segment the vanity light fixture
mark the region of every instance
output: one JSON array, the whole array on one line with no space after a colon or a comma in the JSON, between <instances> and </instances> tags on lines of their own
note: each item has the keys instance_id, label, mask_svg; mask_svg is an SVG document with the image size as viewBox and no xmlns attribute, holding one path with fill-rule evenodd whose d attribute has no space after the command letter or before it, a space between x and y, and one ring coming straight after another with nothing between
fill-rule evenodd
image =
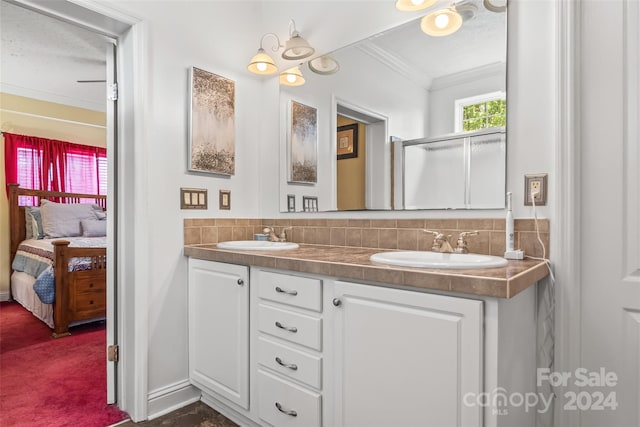
<instances>
[{"instance_id":1,"label":"vanity light fixture","mask_svg":"<svg viewBox=\"0 0 640 427\"><path fill-rule=\"evenodd\" d=\"M483 4L486 9L493 12L497 13L501 13L506 11L507 5L507 0L483 0Z\"/></svg>"},{"instance_id":2,"label":"vanity light fixture","mask_svg":"<svg viewBox=\"0 0 640 427\"><path fill-rule=\"evenodd\" d=\"M263 47L263 42L266 36L270 35L276 38L277 45L271 49L275 52L277 52L281 46L280 41L277 35L273 33L267 33L262 36L257 54L253 56L247 68L252 73L260 75L267 75L275 73L278 69L273 59L265 51Z\"/></svg>"},{"instance_id":3,"label":"vanity light fixture","mask_svg":"<svg viewBox=\"0 0 640 427\"><path fill-rule=\"evenodd\" d=\"M292 86L300 86L304 84L305 80L300 70L299 66L296 66L284 71L280 74L280 78L279 80L281 85Z\"/></svg>"},{"instance_id":4,"label":"vanity light fixture","mask_svg":"<svg viewBox=\"0 0 640 427\"><path fill-rule=\"evenodd\" d=\"M328 75L336 73L340 68L339 64L332 56L328 55L324 55L308 61L308 66L310 70L317 74L324 75Z\"/></svg>"},{"instance_id":5,"label":"vanity light fixture","mask_svg":"<svg viewBox=\"0 0 640 427\"><path fill-rule=\"evenodd\" d=\"M423 17L420 24L422 31L428 35L436 37L447 36L454 33L459 30L462 25L463 20L461 15L456 11L455 7L445 9L441 9L431 13Z\"/></svg>"},{"instance_id":6,"label":"vanity light fixture","mask_svg":"<svg viewBox=\"0 0 640 427\"><path fill-rule=\"evenodd\" d=\"M282 55L282 59L293 60L297 60L309 57L316 51L306 40L300 36L300 34L295 27L295 22L291 18L289 26L289 39L286 43Z\"/></svg>"},{"instance_id":7,"label":"vanity light fixture","mask_svg":"<svg viewBox=\"0 0 640 427\"><path fill-rule=\"evenodd\" d=\"M435 4L437 0L396 0L396 8L401 11L416 11L425 9Z\"/></svg>"}]
</instances>

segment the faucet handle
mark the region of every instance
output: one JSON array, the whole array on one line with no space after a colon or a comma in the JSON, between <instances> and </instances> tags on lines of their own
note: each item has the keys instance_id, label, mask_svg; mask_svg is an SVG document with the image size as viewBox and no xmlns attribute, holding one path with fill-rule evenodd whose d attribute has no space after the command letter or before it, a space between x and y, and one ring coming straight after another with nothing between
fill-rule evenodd
<instances>
[{"instance_id":1,"label":"faucet handle","mask_svg":"<svg viewBox=\"0 0 640 427\"><path fill-rule=\"evenodd\" d=\"M434 238L431 251L440 252L442 246L444 242L448 242L448 238L452 236L448 235L450 236L445 236L442 232L423 229L422 231L424 232L433 234Z\"/></svg>"},{"instance_id":2,"label":"faucet handle","mask_svg":"<svg viewBox=\"0 0 640 427\"><path fill-rule=\"evenodd\" d=\"M280 241L282 242L286 242L287 235L286 234L286 230L288 230L292 229L292 226L288 226L290 227L283 227L279 236Z\"/></svg>"},{"instance_id":3,"label":"faucet handle","mask_svg":"<svg viewBox=\"0 0 640 427\"><path fill-rule=\"evenodd\" d=\"M480 232L477 230L473 231L468 231L462 232L460 233L458 238L456 247L454 251L456 253L468 253L468 244L466 240L467 235L468 236L474 236L479 234Z\"/></svg>"}]
</instances>

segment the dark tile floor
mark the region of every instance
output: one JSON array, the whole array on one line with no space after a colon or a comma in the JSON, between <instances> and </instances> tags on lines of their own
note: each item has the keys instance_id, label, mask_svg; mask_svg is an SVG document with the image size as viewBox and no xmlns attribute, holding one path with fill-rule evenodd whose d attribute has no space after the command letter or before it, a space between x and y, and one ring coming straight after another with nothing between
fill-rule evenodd
<instances>
[{"instance_id":1,"label":"dark tile floor","mask_svg":"<svg viewBox=\"0 0 640 427\"><path fill-rule=\"evenodd\" d=\"M150 421L135 423L131 421L116 425L118 427L236 427L238 426L222 415L201 402L197 402Z\"/></svg>"}]
</instances>

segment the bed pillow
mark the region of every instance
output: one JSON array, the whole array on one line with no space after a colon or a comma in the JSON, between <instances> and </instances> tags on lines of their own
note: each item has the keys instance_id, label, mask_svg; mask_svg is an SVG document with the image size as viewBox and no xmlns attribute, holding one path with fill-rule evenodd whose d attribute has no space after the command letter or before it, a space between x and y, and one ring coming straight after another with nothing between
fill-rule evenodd
<instances>
[{"instance_id":1,"label":"bed pillow","mask_svg":"<svg viewBox=\"0 0 640 427\"><path fill-rule=\"evenodd\" d=\"M25 213L26 239L42 239L44 236L40 207L34 206L27 206L24 209Z\"/></svg>"},{"instance_id":2,"label":"bed pillow","mask_svg":"<svg viewBox=\"0 0 640 427\"><path fill-rule=\"evenodd\" d=\"M67 237L82 236L81 220L97 220L95 207L90 204L63 204L52 202L47 200L43 200L41 206L42 221L44 234L47 238Z\"/></svg>"},{"instance_id":3,"label":"bed pillow","mask_svg":"<svg viewBox=\"0 0 640 427\"><path fill-rule=\"evenodd\" d=\"M106 236L106 227L107 223L103 220L82 220L81 222L82 232L82 236L87 237L99 237Z\"/></svg>"}]
</instances>

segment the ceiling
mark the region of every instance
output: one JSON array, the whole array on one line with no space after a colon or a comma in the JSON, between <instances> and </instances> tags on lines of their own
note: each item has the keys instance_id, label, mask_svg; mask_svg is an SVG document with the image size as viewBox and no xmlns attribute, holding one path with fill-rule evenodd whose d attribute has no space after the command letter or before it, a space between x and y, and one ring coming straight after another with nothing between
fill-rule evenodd
<instances>
[{"instance_id":1,"label":"ceiling","mask_svg":"<svg viewBox=\"0 0 640 427\"><path fill-rule=\"evenodd\" d=\"M108 38L79 27L0 0L0 91L7 93L100 111L105 111L106 91L105 83L78 83L77 80L104 80L106 73L105 55Z\"/></svg>"}]
</instances>

